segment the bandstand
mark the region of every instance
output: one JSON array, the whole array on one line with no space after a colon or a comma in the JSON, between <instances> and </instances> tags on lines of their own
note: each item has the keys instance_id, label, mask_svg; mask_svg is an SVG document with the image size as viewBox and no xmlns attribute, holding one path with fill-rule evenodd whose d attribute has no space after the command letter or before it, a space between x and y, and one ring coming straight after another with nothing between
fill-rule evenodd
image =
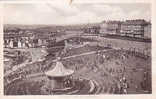
<instances>
[{"instance_id":1,"label":"bandstand","mask_svg":"<svg viewBox=\"0 0 156 99\"><path fill-rule=\"evenodd\" d=\"M56 61L56 65L53 69L46 72L45 73L46 77L47 75L48 80L46 84L46 88L50 91L64 91L70 89L74 86L74 82L72 80L72 75L74 72L73 70L65 68L61 61L59 59Z\"/></svg>"}]
</instances>

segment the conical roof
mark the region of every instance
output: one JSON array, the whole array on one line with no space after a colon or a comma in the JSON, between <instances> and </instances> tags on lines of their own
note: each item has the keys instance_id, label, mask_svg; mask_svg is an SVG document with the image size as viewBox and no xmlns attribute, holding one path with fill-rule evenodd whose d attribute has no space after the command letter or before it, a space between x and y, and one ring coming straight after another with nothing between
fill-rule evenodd
<instances>
[{"instance_id":1,"label":"conical roof","mask_svg":"<svg viewBox=\"0 0 156 99\"><path fill-rule=\"evenodd\" d=\"M63 64L61 63L63 62L57 61L56 63L56 67L55 65L54 69L51 70L46 72L45 74L48 76L55 77L61 77L70 75L74 73L74 71L70 69L65 68Z\"/></svg>"}]
</instances>

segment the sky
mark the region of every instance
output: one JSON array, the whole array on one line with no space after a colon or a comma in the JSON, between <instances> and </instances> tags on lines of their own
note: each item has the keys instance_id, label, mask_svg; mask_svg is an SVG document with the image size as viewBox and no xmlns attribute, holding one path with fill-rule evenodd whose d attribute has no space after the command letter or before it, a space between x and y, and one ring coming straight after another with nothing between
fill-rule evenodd
<instances>
[{"instance_id":1,"label":"sky","mask_svg":"<svg viewBox=\"0 0 156 99\"><path fill-rule=\"evenodd\" d=\"M11 4L13 3L7 3L9 4L4 4L4 15L3 19L4 24L56 24L60 25L65 24L76 24L91 23L95 23L100 22L104 20L117 20L136 19L144 19L149 21L151 18L151 5L148 3L101 3L88 3L82 4L84 3L76 4L71 4L73 5L65 4L43 3L23 3L25 4L20 3L16 4L17 3Z\"/></svg>"}]
</instances>

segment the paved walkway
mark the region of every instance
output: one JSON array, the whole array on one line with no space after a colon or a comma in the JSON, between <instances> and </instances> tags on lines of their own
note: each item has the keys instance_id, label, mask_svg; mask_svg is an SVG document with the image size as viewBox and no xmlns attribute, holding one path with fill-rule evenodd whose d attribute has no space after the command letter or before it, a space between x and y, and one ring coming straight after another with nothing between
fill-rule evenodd
<instances>
[{"instance_id":1,"label":"paved walkway","mask_svg":"<svg viewBox=\"0 0 156 99\"><path fill-rule=\"evenodd\" d=\"M29 49L27 50L31 53L32 59L32 61L30 62L27 60L23 63L19 65L13 66L15 67L11 70L9 70L4 74L5 76L10 74L10 73L15 71L19 69L20 68L22 68L26 66L35 62L39 61L39 59L41 59L41 56L42 58L45 53L46 52L42 52L42 49L37 49L33 48L35 49ZM62 58L63 59L68 59L76 57L84 56L87 55L94 54L98 51L89 51L91 52L81 53L83 54L74 55ZM107 51L105 50L98 50L101 51ZM54 63L56 60L53 60ZM42 59L41 61L43 61Z\"/></svg>"}]
</instances>

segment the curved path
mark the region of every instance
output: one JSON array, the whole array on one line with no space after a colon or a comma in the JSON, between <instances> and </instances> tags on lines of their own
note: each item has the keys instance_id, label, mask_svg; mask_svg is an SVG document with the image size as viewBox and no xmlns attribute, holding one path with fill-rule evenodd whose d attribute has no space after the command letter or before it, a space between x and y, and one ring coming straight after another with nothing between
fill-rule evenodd
<instances>
[{"instance_id":1,"label":"curved path","mask_svg":"<svg viewBox=\"0 0 156 99\"><path fill-rule=\"evenodd\" d=\"M41 90L43 90L42 88L44 85L44 83L38 83L38 81L34 80L33 82L33 78L30 80L21 80L15 81L8 85L6 90L5 91L5 95L45 95L43 94L48 95L55 95L53 94L57 95L61 94L72 95L78 95L93 94L98 94L99 92L98 88L99 89L100 89L98 85L95 81L91 80L88 80L90 81L84 79L83 81L78 81L74 82L76 83L74 87L71 89L65 91L55 92L52 94L51 94L47 92Z\"/></svg>"}]
</instances>

